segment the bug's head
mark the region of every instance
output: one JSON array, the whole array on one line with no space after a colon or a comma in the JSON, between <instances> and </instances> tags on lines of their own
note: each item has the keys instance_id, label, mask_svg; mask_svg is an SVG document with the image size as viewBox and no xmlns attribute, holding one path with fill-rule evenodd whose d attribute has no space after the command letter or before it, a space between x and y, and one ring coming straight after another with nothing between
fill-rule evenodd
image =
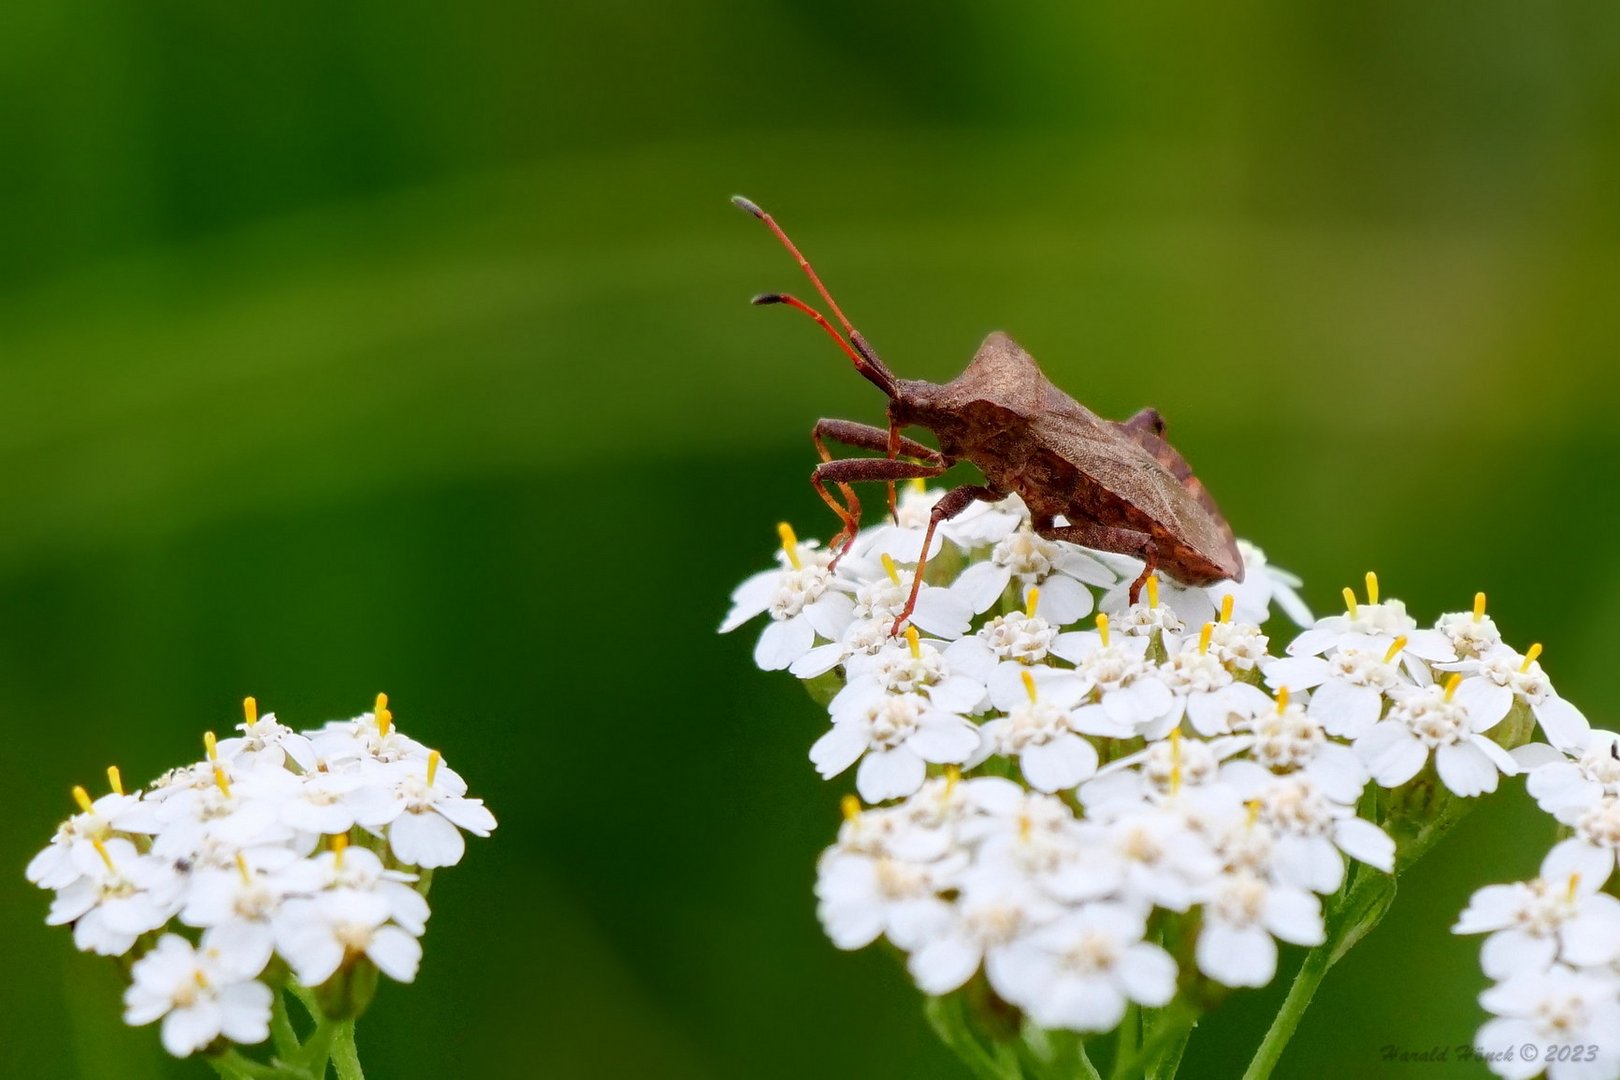
<instances>
[{"instance_id":1,"label":"bug's head","mask_svg":"<svg viewBox=\"0 0 1620 1080\"><path fill-rule=\"evenodd\" d=\"M810 317L827 332L849 357L858 372L894 400L901 384L845 316L807 260L772 217L751 201L740 195L733 197L732 202L764 223L795 258L843 330L842 335L817 309L787 293L766 293L752 298L755 305L783 304L800 311Z\"/></svg>"}]
</instances>

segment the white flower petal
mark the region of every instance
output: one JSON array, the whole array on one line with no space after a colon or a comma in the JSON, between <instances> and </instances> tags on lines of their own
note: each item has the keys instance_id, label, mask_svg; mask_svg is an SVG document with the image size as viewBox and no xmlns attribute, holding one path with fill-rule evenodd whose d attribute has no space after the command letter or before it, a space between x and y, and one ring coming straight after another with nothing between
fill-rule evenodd
<instances>
[{"instance_id":1,"label":"white flower petal","mask_svg":"<svg viewBox=\"0 0 1620 1080\"><path fill-rule=\"evenodd\" d=\"M757 666L764 670L783 670L811 649L815 640L815 630L802 613L789 619L774 621L766 626L755 648L754 657Z\"/></svg>"},{"instance_id":2,"label":"white flower petal","mask_svg":"<svg viewBox=\"0 0 1620 1080\"><path fill-rule=\"evenodd\" d=\"M408 983L414 981L422 955L422 947L417 939L399 927L389 925L378 928L374 933L366 954L383 974L396 981Z\"/></svg>"},{"instance_id":3,"label":"white flower petal","mask_svg":"<svg viewBox=\"0 0 1620 1080\"><path fill-rule=\"evenodd\" d=\"M1555 937L1533 935L1517 928L1507 928L1492 934L1487 938L1481 950L1480 960L1482 969L1487 976L1493 979L1505 979L1519 973L1546 970L1555 959L1558 951L1558 943Z\"/></svg>"},{"instance_id":4,"label":"white flower petal","mask_svg":"<svg viewBox=\"0 0 1620 1080\"><path fill-rule=\"evenodd\" d=\"M1049 742L1027 746L1020 756L1020 768L1031 787L1043 792L1051 792L1074 787L1095 773L1098 762L1098 752L1084 739L1072 733L1061 733Z\"/></svg>"},{"instance_id":5,"label":"white flower petal","mask_svg":"<svg viewBox=\"0 0 1620 1080\"><path fill-rule=\"evenodd\" d=\"M994 562L979 562L967 567L949 587L950 591L965 601L974 613L984 613L994 606L1001 598L1011 580L1011 572L1008 567Z\"/></svg>"},{"instance_id":6,"label":"white flower petal","mask_svg":"<svg viewBox=\"0 0 1620 1080\"><path fill-rule=\"evenodd\" d=\"M1269 983L1276 971L1277 946L1271 936L1257 926L1238 928L1212 921L1206 923L1199 937L1195 950L1199 969L1212 978L1231 987L1259 987Z\"/></svg>"},{"instance_id":7,"label":"white flower petal","mask_svg":"<svg viewBox=\"0 0 1620 1080\"><path fill-rule=\"evenodd\" d=\"M938 995L948 993L964 984L977 971L981 958L981 950L960 935L945 935L927 941L909 956L908 969L920 988L927 994Z\"/></svg>"},{"instance_id":8,"label":"white flower petal","mask_svg":"<svg viewBox=\"0 0 1620 1080\"><path fill-rule=\"evenodd\" d=\"M864 801L875 804L894 798L901 798L915 793L921 786L926 776L926 766L922 758L904 746L888 750L874 750L864 755L857 773L857 790Z\"/></svg>"},{"instance_id":9,"label":"white flower petal","mask_svg":"<svg viewBox=\"0 0 1620 1080\"><path fill-rule=\"evenodd\" d=\"M1374 726L1370 731L1355 742L1354 749L1366 765L1375 782L1384 787L1397 787L1412 779L1422 769L1428 758L1427 748L1403 724L1393 721L1384 721Z\"/></svg>"},{"instance_id":10,"label":"white flower petal","mask_svg":"<svg viewBox=\"0 0 1620 1080\"><path fill-rule=\"evenodd\" d=\"M1093 611L1094 599L1091 592L1076 579L1060 574L1052 574L1041 583L1038 610L1039 615L1054 627L1072 624Z\"/></svg>"},{"instance_id":11,"label":"white flower petal","mask_svg":"<svg viewBox=\"0 0 1620 1080\"><path fill-rule=\"evenodd\" d=\"M1489 756L1471 741L1441 745L1435 748L1434 757L1437 774L1446 787L1459 796L1473 797L1496 789L1500 772Z\"/></svg>"},{"instance_id":12,"label":"white flower petal","mask_svg":"<svg viewBox=\"0 0 1620 1080\"><path fill-rule=\"evenodd\" d=\"M1375 824L1353 815L1338 820L1335 826L1334 839L1338 847L1352 857L1386 873L1393 871L1396 848L1395 842Z\"/></svg>"},{"instance_id":13,"label":"white flower petal","mask_svg":"<svg viewBox=\"0 0 1620 1080\"><path fill-rule=\"evenodd\" d=\"M409 811L397 817L388 828L389 847L400 862L426 869L454 865L459 862L465 852L465 841L457 828L438 813L431 811Z\"/></svg>"},{"instance_id":14,"label":"white flower petal","mask_svg":"<svg viewBox=\"0 0 1620 1080\"><path fill-rule=\"evenodd\" d=\"M830 779L846 770L867 750L869 742L866 730L854 722L835 722L832 727L814 743L809 752L810 759L823 779Z\"/></svg>"}]
</instances>

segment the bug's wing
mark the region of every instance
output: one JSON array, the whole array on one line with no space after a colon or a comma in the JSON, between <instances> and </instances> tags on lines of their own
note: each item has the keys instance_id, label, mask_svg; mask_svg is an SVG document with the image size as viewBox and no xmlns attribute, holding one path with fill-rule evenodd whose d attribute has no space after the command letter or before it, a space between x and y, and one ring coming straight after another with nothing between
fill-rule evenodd
<instances>
[{"instance_id":1,"label":"bug's wing","mask_svg":"<svg viewBox=\"0 0 1620 1080\"><path fill-rule=\"evenodd\" d=\"M1114 424L1116 428L1128 438L1142 446L1198 503L1215 523L1225 547L1239 562L1233 530L1207 489L1196 476L1185 458L1160 435L1144 428L1130 428L1122 424Z\"/></svg>"},{"instance_id":2,"label":"bug's wing","mask_svg":"<svg viewBox=\"0 0 1620 1080\"><path fill-rule=\"evenodd\" d=\"M1177 537L1181 542L1216 565L1229 566L1240 574L1242 568L1228 524L1182 457L1162 439L1147 433L1127 433L1114 423L1105 422L1054 387L1049 387L1046 408L1029 422L1031 432L1101 486Z\"/></svg>"}]
</instances>

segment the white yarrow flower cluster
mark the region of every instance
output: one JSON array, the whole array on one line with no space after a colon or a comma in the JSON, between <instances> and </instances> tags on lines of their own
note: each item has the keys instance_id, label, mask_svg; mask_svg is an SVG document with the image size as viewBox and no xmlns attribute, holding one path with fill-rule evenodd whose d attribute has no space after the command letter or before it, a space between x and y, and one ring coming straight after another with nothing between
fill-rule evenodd
<instances>
[{"instance_id":1,"label":"white yarrow flower cluster","mask_svg":"<svg viewBox=\"0 0 1620 1080\"><path fill-rule=\"evenodd\" d=\"M1570 723L1567 715L1549 722L1543 710L1558 700L1543 684L1528 695L1513 685L1512 675L1531 676L1542 684L1534 650L1506 666L1513 694L1539 717L1550 743L1531 743L1515 749L1514 757L1525 771L1528 793L1570 833L1549 850L1534 880L1486 886L1475 893L1453 929L1458 934L1486 934L1481 951L1481 969L1495 983L1480 995L1480 1003L1494 1016L1481 1027L1475 1040L1497 1075L1520 1080L1544 1073L1555 1080L1620 1078L1620 902L1612 894L1617 851L1620 847L1620 734ZM1501 656L1501 646L1488 643L1475 654L1487 660ZM1539 1049L1535 1059L1508 1052L1526 1045Z\"/></svg>"},{"instance_id":2,"label":"white yarrow flower cluster","mask_svg":"<svg viewBox=\"0 0 1620 1080\"><path fill-rule=\"evenodd\" d=\"M268 1038L272 1003L289 969L304 987L319 989L365 960L397 982L415 979L427 917L427 871L459 863L464 851L463 831L487 837L497 821L439 754L399 732L382 694L372 712L298 733L246 700L239 736L220 740L207 733L205 760L169 771L143 791L125 793L118 769L107 770L112 792L93 801L81 786L73 790L81 811L67 820L25 870L28 880L55 893L46 922L72 927L75 944L84 951L125 959L131 982L125 994L125 1018L132 1026L162 1021L162 1044L177 1057L228 1043L253 1044Z\"/></svg>"},{"instance_id":3,"label":"white yarrow flower cluster","mask_svg":"<svg viewBox=\"0 0 1620 1080\"><path fill-rule=\"evenodd\" d=\"M1537 722L1560 751L1535 767L1530 790L1576 834L1554 851L1567 882L1539 888L1580 910L1534 916L1536 936L1493 946L1503 972L1534 957L1543 973L1576 972L1562 992L1587 998L1616 957L1585 946L1601 928L1620 954L1620 905L1596 893L1620 852L1620 750L1589 735L1580 714L1555 694L1531 652L1513 654L1477 603L1424 629L1368 575L1365 601L1346 590L1346 612L1313 621L1294 589L1301 583L1243 542L1247 581L1198 590L1150 577L1138 603L1127 596L1141 562L1038 537L1016 496L978 511L962 528L937 532L915 610L903 618L927 518L940 492L914 491L903 522L861 535L834 561L782 528L781 565L739 588L723 632L770 610L759 662L798 674L829 707L829 725L809 753L823 778L856 774L837 842L820 857L816 889L820 919L836 946L855 950L883 938L902 951L920 989L945 996L977 980L1040 1027L1091 1033L1115 1028L1132 1003L1157 1010L1199 983L1261 987L1276 977L1280 945L1314 946L1326 940L1324 900L1396 869L1395 806L1476 797L1528 766L1512 754ZM796 606L811 567L821 591L841 617L814 620ZM1274 603L1305 627L1274 654L1266 621ZM1501 1009L1529 1008L1543 1027L1557 1020L1516 988ZM1499 900L1487 920L1497 930L1518 925ZM1585 1031L1611 1016L1595 1008L1579 1014ZM892 599L880 608L858 599L878 592Z\"/></svg>"}]
</instances>

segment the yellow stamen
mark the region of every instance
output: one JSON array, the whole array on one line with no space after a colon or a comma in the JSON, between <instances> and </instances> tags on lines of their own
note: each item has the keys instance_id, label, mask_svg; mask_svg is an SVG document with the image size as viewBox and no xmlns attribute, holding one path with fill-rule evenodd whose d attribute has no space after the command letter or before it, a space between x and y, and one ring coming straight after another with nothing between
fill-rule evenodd
<instances>
[{"instance_id":1,"label":"yellow stamen","mask_svg":"<svg viewBox=\"0 0 1620 1080\"><path fill-rule=\"evenodd\" d=\"M1349 615L1353 618L1357 616L1358 610L1358 605L1353 591L1350 587L1345 587L1342 592Z\"/></svg>"},{"instance_id":2,"label":"yellow stamen","mask_svg":"<svg viewBox=\"0 0 1620 1080\"><path fill-rule=\"evenodd\" d=\"M213 771L215 784L222 793L227 797L231 797L232 793L230 784L223 769L216 764Z\"/></svg>"},{"instance_id":3,"label":"yellow stamen","mask_svg":"<svg viewBox=\"0 0 1620 1080\"><path fill-rule=\"evenodd\" d=\"M1235 597L1233 593L1228 593L1223 596L1220 609L1220 622L1231 622L1235 603Z\"/></svg>"},{"instance_id":4,"label":"yellow stamen","mask_svg":"<svg viewBox=\"0 0 1620 1080\"><path fill-rule=\"evenodd\" d=\"M1146 580L1145 585L1148 598L1148 604L1150 608L1157 608L1159 601L1159 586L1158 579L1156 574L1150 574Z\"/></svg>"},{"instance_id":5,"label":"yellow stamen","mask_svg":"<svg viewBox=\"0 0 1620 1080\"><path fill-rule=\"evenodd\" d=\"M1446 685L1443 701L1450 703L1456 691L1462 680L1461 672L1452 674Z\"/></svg>"},{"instance_id":6,"label":"yellow stamen","mask_svg":"<svg viewBox=\"0 0 1620 1080\"><path fill-rule=\"evenodd\" d=\"M82 812L87 813L91 812L93 804L91 799L86 789L80 785L75 785L71 790L72 796Z\"/></svg>"},{"instance_id":7,"label":"yellow stamen","mask_svg":"<svg viewBox=\"0 0 1620 1080\"><path fill-rule=\"evenodd\" d=\"M1486 594L1482 591L1475 593L1473 608L1473 621L1477 623L1483 619L1486 609Z\"/></svg>"},{"instance_id":8,"label":"yellow stamen","mask_svg":"<svg viewBox=\"0 0 1620 1080\"><path fill-rule=\"evenodd\" d=\"M1037 691L1035 682L1032 674L1028 669L1021 672L1022 679L1030 702L1033 703L1037 700Z\"/></svg>"},{"instance_id":9,"label":"yellow stamen","mask_svg":"<svg viewBox=\"0 0 1620 1080\"><path fill-rule=\"evenodd\" d=\"M434 782L436 772L442 760L442 754L436 750L432 750L428 757L426 774L427 784L431 787Z\"/></svg>"},{"instance_id":10,"label":"yellow stamen","mask_svg":"<svg viewBox=\"0 0 1620 1080\"><path fill-rule=\"evenodd\" d=\"M1109 619L1106 614L1100 613L1096 617L1096 625L1099 633L1102 646L1109 647Z\"/></svg>"},{"instance_id":11,"label":"yellow stamen","mask_svg":"<svg viewBox=\"0 0 1620 1080\"><path fill-rule=\"evenodd\" d=\"M921 477L913 478L910 485L913 491L919 494L925 494L927 490L927 486L926 479Z\"/></svg>"},{"instance_id":12,"label":"yellow stamen","mask_svg":"<svg viewBox=\"0 0 1620 1080\"><path fill-rule=\"evenodd\" d=\"M1374 605L1379 604L1379 586L1376 573L1372 571L1368 571L1365 576L1366 589L1368 598L1368 603Z\"/></svg>"},{"instance_id":13,"label":"yellow stamen","mask_svg":"<svg viewBox=\"0 0 1620 1080\"><path fill-rule=\"evenodd\" d=\"M1384 664L1392 663L1396 658L1405 648L1408 643L1408 638L1405 636L1398 636L1394 640L1384 656Z\"/></svg>"},{"instance_id":14,"label":"yellow stamen","mask_svg":"<svg viewBox=\"0 0 1620 1080\"><path fill-rule=\"evenodd\" d=\"M1027 814L1022 814L1019 818L1019 836L1020 840L1026 842L1031 838L1033 830L1033 822L1031 817Z\"/></svg>"},{"instance_id":15,"label":"yellow stamen","mask_svg":"<svg viewBox=\"0 0 1620 1080\"><path fill-rule=\"evenodd\" d=\"M887 552L881 554L881 562L885 571L891 582L896 585L902 584L894 560Z\"/></svg>"},{"instance_id":16,"label":"yellow stamen","mask_svg":"<svg viewBox=\"0 0 1620 1080\"><path fill-rule=\"evenodd\" d=\"M1259 818L1262 806L1260 801L1256 799L1245 802L1245 807L1247 811L1247 823L1252 828L1257 822Z\"/></svg>"},{"instance_id":17,"label":"yellow stamen","mask_svg":"<svg viewBox=\"0 0 1620 1080\"><path fill-rule=\"evenodd\" d=\"M1169 779L1169 790L1172 795L1177 794L1182 783L1182 757L1181 746L1182 734L1179 725L1168 734L1171 746L1171 767Z\"/></svg>"},{"instance_id":18,"label":"yellow stamen","mask_svg":"<svg viewBox=\"0 0 1620 1080\"><path fill-rule=\"evenodd\" d=\"M100 838L93 838L91 841L93 847L104 863L109 872L116 872L116 868L104 843Z\"/></svg>"},{"instance_id":19,"label":"yellow stamen","mask_svg":"<svg viewBox=\"0 0 1620 1080\"><path fill-rule=\"evenodd\" d=\"M243 710L245 723L250 727L256 723L258 719L258 714L256 700L253 696L248 696L243 699Z\"/></svg>"},{"instance_id":20,"label":"yellow stamen","mask_svg":"<svg viewBox=\"0 0 1620 1080\"><path fill-rule=\"evenodd\" d=\"M203 738L207 760L213 762L217 762L217 741L215 735L212 731L205 731Z\"/></svg>"},{"instance_id":21,"label":"yellow stamen","mask_svg":"<svg viewBox=\"0 0 1620 1080\"><path fill-rule=\"evenodd\" d=\"M347 834L335 834L330 837L330 847L334 855L334 868L342 870L344 861L344 853L349 845L349 840Z\"/></svg>"},{"instance_id":22,"label":"yellow stamen","mask_svg":"<svg viewBox=\"0 0 1620 1080\"><path fill-rule=\"evenodd\" d=\"M235 862L242 880L246 883L252 883L252 874L249 868L244 855L238 851L235 856Z\"/></svg>"},{"instance_id":23,"label":"yellow stamen","mask_svg":"<svg viewBox=\"0 0 1620 1080\"><path fill-rule=\"evenodd\" d=\"M908 625L906 630L905 635L911 655L913 659L920 659L920 641L918 632L915 626Z\"/></svg>"},{"instance_id":24,"label":"yellow stamen","mask_svg":"<svg viewBox=\"0 0 1620 1080\"><path fill-rule=\"evenodd\" d=\"M961 771L959 766L953 764L945 766L943 773L945 781L945 794L950 795L961 779Z\"/></svg>"},{"instance_id":25,"label":"yellow stamen","mask_svg":"<svg viewBox=\"0 0 1620 1080\"><path fill-rule=\"evenodd\" d=\"M1527 673L1532 665L1536 662L1543 650L1541 643L1535 643L1527 650L1522 666L1521 664L1520 673Z\"/></svg>"},{"instance_id":26,"label":"yellow stamen","mask_svg":"<svg viewBox=\"0 0 1620 1080\"><path fill-rule=\"evenodd\" d=\"M109 765L106 773L110 787L113 793L121 796L126 794L122 783L120 769L115 765Z\"/></svg>"},{"instance_id":27,"label":"yellow stamen","mask_svg":"<svg viewBox=\"0 0 1620 1080\"><path fill-rule=\"evenodd\" d=\"M1577 897L1581 876L1577 871L1570 874L1567 887L1567 897L1568 901L1573 902Z\"/></svg>"},{"instance_id":28,"label":"yellow stamen","mask_svg":"<svg viewBox=\"0 0 1620 1080\"><path fill-rule=\"evenodd\" d=\"M1277 713L1280 715L1284 713L1288 707L1290 698L1290 692L1288 686L1283 686L1278 689L1275 699L1277 704Z\"/></svg>"},{"instance_id":29,"label":"yellow stamen","mask_svg":"<svg viewBox=\"0 0 1620 1080\"><path fill-rule=\"evenodd\" d=\"M387 738L392 720L392 714L388 707L388 697L386 693L379 693L376 697L373 710L379 738Z\"/></svg>"},{"instance_id":30,"label":"yellow stamen","mask_svg":"<svg viewBox=\"0 0 1620 1080\"><path fill-rule=\"evenodd\" d=\"M210 985L206 976L202 970L199 968L194 970L194 979L199 988L207 989Z\"/></svg>"},{"instance_id":31,"label":"yellow stamen","mask_svg":"<svg viewBox=\"0 0 1620 1080\"><path fill-rule=\"evenodd\" d=\"M783 550L787 557L790 565L795 570L802 570L802 563L798 551L798 542L793 529L787 522L782 522L777 526L777 530Z\"/></svg>"},{"instance_id":32,"label":"yellow stamen","mask_svg":"<svg viewBox=\"0 0 1620 1080\"><path fill-rule=\"evenodd\" d=\"M845 794L841 801L841 808L842 814L846 821L852 822L858 818L861 812L861 803L858 797L852 794Z\"/></svg>"},{"instance_id":33,"label":"yellow stamen","mask_svg":"<svg viewBox=\"0 0 1620 1080\"><path fill-rule=\"evenodd\" d=\"M1214 624L1206 622L1201 629L1200 634L1198 651L1200 655L1207 655L1211 641Z\"/></svg>"},{"instance_id":34,"label":"yellow stamen","mask_svg":"<svg viewBox=\"0 0 1620 1080\"><path fill-rule=\"evenodd\" d=\"M1036 587L1031 587L1026 594L1026 615L1031 618L1035 617L1039 602L1041 593L1040 589Z\"/></svg>"}]
</instances>

